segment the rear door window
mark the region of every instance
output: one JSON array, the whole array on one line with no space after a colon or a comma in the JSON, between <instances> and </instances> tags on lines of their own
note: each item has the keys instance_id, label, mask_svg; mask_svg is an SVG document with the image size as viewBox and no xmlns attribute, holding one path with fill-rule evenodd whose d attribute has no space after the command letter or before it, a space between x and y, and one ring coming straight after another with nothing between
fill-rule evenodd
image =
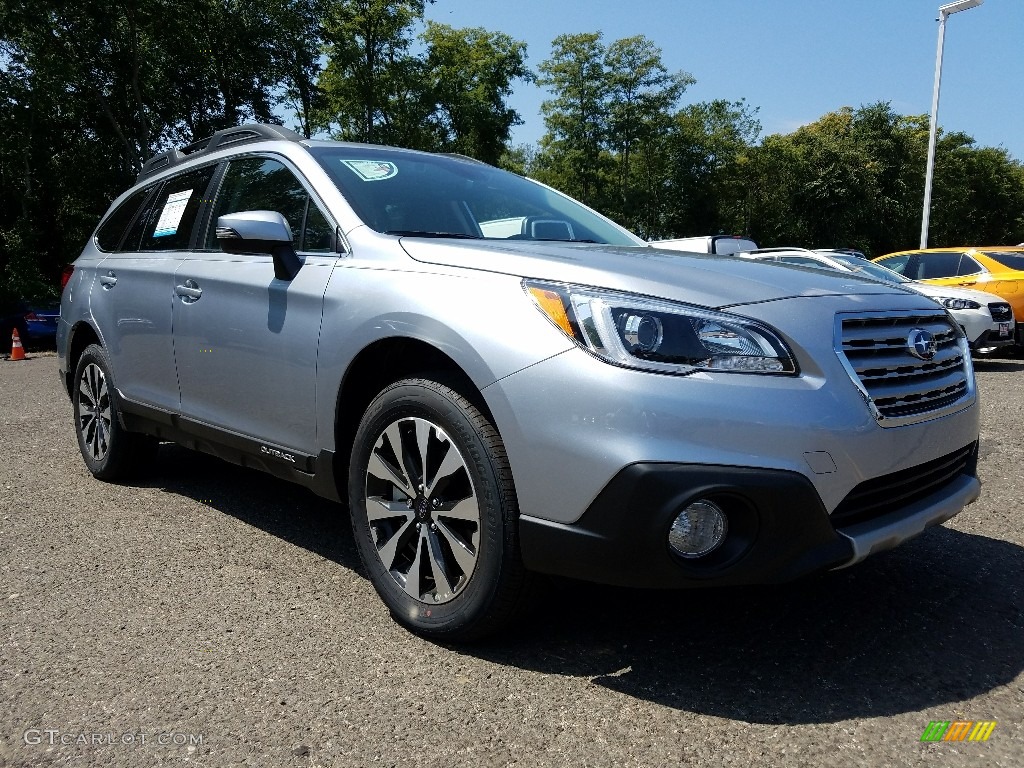
<instances>
[{"instance_id":1,"label":"rear door window","mask_svg":"<svg viewBox=\"0 0 1024 768\"><path fill-rule=\"evenodd\" d=\"M198 214L207 199L206 193L216 167L211 165L172 178L166 181L154 199L154 203L149 210L140 250L149 251L174 250L187 250L190 246L193 228Z\"/></svg>"}]
</instances>

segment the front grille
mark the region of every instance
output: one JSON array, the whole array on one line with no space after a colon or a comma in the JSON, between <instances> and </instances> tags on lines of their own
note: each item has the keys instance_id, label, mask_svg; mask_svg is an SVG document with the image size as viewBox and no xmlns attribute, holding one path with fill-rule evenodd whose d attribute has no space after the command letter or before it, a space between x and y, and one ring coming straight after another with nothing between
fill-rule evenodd
<instances>
[{"instance_id":1,"label":"front grille","mask_svg":"<svg viewBox=\"0 0 1024 768\"><path fill-rule=\"evenodd\" d=\"M1009 321L1013 318L1012 309L1008 303L995 302L987 304L993 320L998 322Z\"/></svg>"},{"instance_id":2,"label":"front grille","mask_svg":"<svg viewBox=\"0 0 1024 768\"><path fill-rule=\"evenodd\" d=\"M933 417L954 409L973 392L969 361L962 348L959 330L944 311L930 312L872 314L865 316L841 316L837 331L837 351L847 364L847 369L875 409L876 417L883 426L896 426ZM930 359L922 359L913 354L910 339L912 332L924 330L935 340L936 351Z\"/></svg>"},{"instance_id":3,"label":"front grille","mask_svg":"<svg viewBox=\"0 0 1024 768\"><path fill-rule=\"evenodd\" d=\"M914 467L862 482L852 490L832 513L831 519L835 527L848 526L863 522L897 511L938 491L962 475L975 476L977 463L977 442L935 460Z\"/></svg>"}]
</instances>

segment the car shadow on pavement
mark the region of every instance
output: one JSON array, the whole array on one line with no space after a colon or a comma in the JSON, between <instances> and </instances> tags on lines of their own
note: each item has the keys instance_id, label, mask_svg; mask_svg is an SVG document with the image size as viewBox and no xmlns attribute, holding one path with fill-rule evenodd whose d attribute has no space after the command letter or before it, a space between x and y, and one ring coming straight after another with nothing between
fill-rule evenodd
<instances>
[{"instance_id":1,"label":"car shadow on pavement","mask_svg":"<svg viewBox=\"0 0 1024 768\"><path fill-rule=\"evenodd\" d=\"M580 677L623 694L673 708L749 722L772 724L820 723L913 712L965 700L1014 681L1024 667L1024 547L939 526L895 550L875 556L854 568L817 575L780 586L682 591L629 590L538 576L527 607L512 628L488 641L450 649L494 663L555 675ZM363 575L345 508L286 482L175 446L163 445L159 470L146 485L193 499Z\"/></svg>"},{"instance_id":2,"label":"car shadow on pavement","mask_svg":"<svg viewBox=\"0 0 1024 768\"><path fill-rule=\"evenodd\" d=\"M242 467L174 444L164 443L160 448L160 459L153 474L137 486L158 488L199 502L291 543L315 553L365 576L354 542L346 506L321 498L306 489L256 470Z\"/></svg>"},{"instance_id":3,"label":"car shadow on pavement","mask_svg":"<svg viewBox=\"0 0 1024 768\"><path fill-rule=\"evenodd\" d=\"M538 587L534 605L513 632L467 651L494 662L552 674L577 676L627 695L671 707L736 720L768 724L820 723L917 711L967 699L1013 681L1024 668L1024 548L1011 543L939 527L891 552L881 554L851 569L809 577L792 584L774 587L658 592L608 588L548 579Z\"/></svg>"},{"instance_id":4,"label":"car shadow on pavement","mask_svg":"<svg viewBox=\"0 0 1024 768\"><path fill-rule=\"evenodd\" d=\"M1024 371L1024 360L1016 359L979 358L975 357L972 361L977 372L1009 372Z\"/></svg>"}]
</instances>

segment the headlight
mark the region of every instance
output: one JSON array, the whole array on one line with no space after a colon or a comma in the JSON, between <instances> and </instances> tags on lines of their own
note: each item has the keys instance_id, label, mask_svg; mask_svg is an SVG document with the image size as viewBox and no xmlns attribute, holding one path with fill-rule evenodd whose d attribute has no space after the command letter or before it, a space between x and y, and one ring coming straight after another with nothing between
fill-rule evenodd
<instances>
[{"instance_id":1,"label":"headlight","mask_svg":"<svg viewBox=\"0 0 1024 768\"><path fill-rule=\"evenodd\" d=\"M945 297L938 297L935 299L948 309L954 310L975 309L981 308L981 304L969 299Z\"/></svg>"},{"instance_id":2,"label":"headlight","mask_svg":"<svg viewBox=\"0 0 1024 768\"><path fill-rule=\"evenodd\" d=\"M687 374L700 370L771 374L796 374L797 367L792 354L775 330L753 320L668 301L597 289L537 282L527 280L522 284L542 312L576 343L601 358L613 364L670 374Z\"/></svg>"}]
</instances>

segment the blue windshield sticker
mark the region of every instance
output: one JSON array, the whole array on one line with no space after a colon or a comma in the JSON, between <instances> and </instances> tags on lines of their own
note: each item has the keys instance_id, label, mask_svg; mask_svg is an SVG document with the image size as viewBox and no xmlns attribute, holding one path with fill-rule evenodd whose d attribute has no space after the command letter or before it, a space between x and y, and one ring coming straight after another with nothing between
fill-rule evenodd
<instances>
[{"instance_id":1,"label":"blue windshield sticker","mask_svg":"<svg viewBox=\"0 0 1024 768\"><path fill-rule=\"evenodd\" d=\"M394 163L385 161L367 160L341 160L341 162L353 171L364 181L378 181L392 178L398 174L398 168Z\"/></svg>"},{"instance_id":2,"label":"blue windshield sticker","mask_svg":"<svg viewBox=\"0 0 1024 768\"><path fill-rule=\"evenodd\" d=\"M153 236L155 238L173 235L176 233L193 190L189 189L169 195L158 220Z\"/></svg>"}]
</instances>

